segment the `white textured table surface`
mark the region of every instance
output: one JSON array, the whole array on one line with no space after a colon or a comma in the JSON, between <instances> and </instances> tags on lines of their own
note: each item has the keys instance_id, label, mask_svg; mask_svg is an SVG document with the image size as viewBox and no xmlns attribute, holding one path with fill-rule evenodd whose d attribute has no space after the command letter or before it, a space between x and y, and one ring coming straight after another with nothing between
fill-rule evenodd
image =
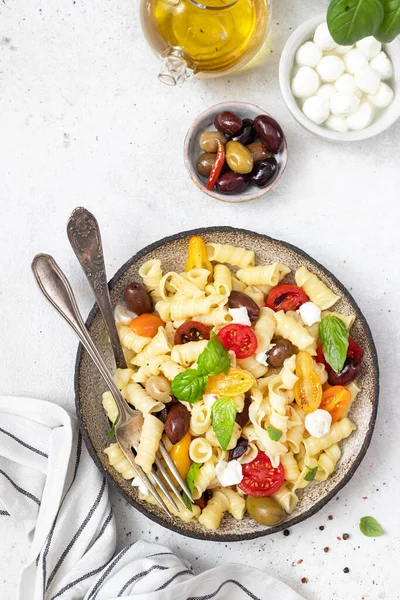
<instances>
[{"instance_id":1,"label":"white textured table surface","mask_svg":"<svg viewBox=\"0 0 400 600\"><path fill-rule=\"evenodd\" d=\"M288 114L280 95L277 76L279 54L292 29L326 5L320 0L275 2L273 25L267 45L250 68L226 79L192 82L179 89L164 88L157 80L158 64L145 45L131 0L67 0L53 3L36 0L4 0L0 5L0 177L1 187L0 310L1 318L0 393L47 398L73 411L73 371L77 341L36 289L30 270L31 259L39 250L53 254L69 276L86 315L93 300L64 234L66 221L74 206L84 205L95 213L101 223L109 276L138 249L165 235L200 226L227 224L255 230L295 243L328 267L353 293L370 324L378 348L381 371L381 406L371 448L351 483L322 512L292 530L288 538L281 534L241 544L212 544L183 538L152 523L113 493L121 545L141 537L166 543L192 561L197 570L229 561L239 561L267 570L300 591L307 600L398 600L399 514L398 440L400 435L399 372L399 196L400 182L399 155L400 121L387 133L365 143L341 146L322 141L303 131ZM257 202L234 206L214 201L198 192L186 175L182 159L183 138L191 121L208 105L228 99L255 102L274 115L284 127L290 151L288 169L275 192ZM23 533L3 517L0 523L0 600L14 599L18 574L27 550ZM358 518L371 514L383 524L385 535L375 540L363 537L358 529ZM348 542L338 539L344 532L351 534Z\"/></svg>"}]
</instances>

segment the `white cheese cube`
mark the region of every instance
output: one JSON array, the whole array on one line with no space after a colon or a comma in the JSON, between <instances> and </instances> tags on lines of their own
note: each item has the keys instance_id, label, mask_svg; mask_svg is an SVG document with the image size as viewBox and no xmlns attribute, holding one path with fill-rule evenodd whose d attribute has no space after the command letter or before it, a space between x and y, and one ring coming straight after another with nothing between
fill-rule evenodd
<instances>
[{"instance_id":1,"label":"white cheese cube","mask_svg":"<svg viewBox=\"0 0 400 600\"><path fill-rule=\"evenodd\" d=\"M346 117L346 121L349 129L357 131L357 130L361 130L369 126L372 121L374 114L373 109L369 103L365 101L362 101L359 106L359 107L353 114Z\"/></svg>"},{"instance_id":2,"label":"white cheese cube","mask_svg":"<svg viewBox=\"0 0 400 600\"><path fill-rule=\"evenodd\" d=\"M367 37L362 39L357 42L356 46L367 58L369 60L375 57L381 50L382 44L372 36Z\"/></svg>"},{"instance_id":3,"label":"white cheese cube","mask_svg":"<svg viewBox=\"0 0 400 600\"><path fill-rule=\"evenodd\" d=\"M343 133L348 131L348 128L347 123L345 118L340 116L330 115L326 122L325 121L325 126L334 131L340 132Z\"/></svg>"},{"instance_id":4,"label":"white cheese cube","mask_svg":"<svg viewBox=\"0 0 400 600\"><path fill-rule=\"evenodd\" d=\"M376 70L369 66L367 66L357 71L354 77L356 85L364 92L370 94L375 94L378 89L380 81L380 75Z\"/></svg>"},{"instance_id":5,"label":"white cheese cube","mask_svg":"<svg viewBox=\"0 0 400 600\"><path fill-rule=\"evenodd\" d=\"M317 90L316 95L316 96L328 99L329 100L336 91L334 85L330 84L324 84Z\"/></svg>"},{"instance_id":6,"label":"white cheese cube","mask_svg":"<svg viewBox=\"0 0 400 600\"><path fill-rule=\"evenodd\" d=\"M328 117L330 113L330 108L329 101L325 98L316 96L312 96L306 100L302 108L303 112L310 120L319 125L321 125Z\"/></svg>"},{"instance_id":7,"label":"white cheese cube","mask_svg":"<svg viewBox=\"0 0 400 600\"><path fill-rule=\"evenodd\" d=\"M241 463L237 460L231 460L230 462L222 461L218 462L215 468L217 478L221 485L221 486L226 487L239 484L243 478L242 467Z\"/></svg>"},{"instance_id":8,"label":"white cheese cube","mask_svg":"<svg viewBox=\"0 0 400 600\"><path fill-rule=\"evenodd\" d=\"M350 92L337 92L330 98L330 109L333 115L338 116L347 116L355 112L359 106L360 100L356 95Z\"/></svg>"},{"instance_id":9,"label":"white cheese cube","mask_svg":"<svg viewBox=\"0 0 400 600\"><path fill-rule=\"evenodd\" d=\"M306 302L302 305L301 305L298 311L302 319L303 323L307 326L311 326L316 323L321 321L321 309L317 305L312 302Z\"/></svg>"},{"instance_id":10,"label":"white cheese cube","mask_svg":"<svg viewBox=\"0 0 400 600\"><path fill-rule=\"evenodd\" d=\"M329 433L332 421L332 415L327 411L322 409L318 409L306 415L305 420L305 427L312 437L317 438L323 437Z\"/></svg>"},{"instance_id":11,"label":"white cheese cube","mask_svg":"<svg viewBox=\"0 0 400 600\"><path fill-rule=\"evenodd\" d=\"M361 69L368 66L368 61L365 55L357 48L354 48L344 55L343 59L345 63L347 71L352 74L354 74Z\"/></svg>"},{"instance_id":12,"label":"white cheese cube","mask_svg":"<svg viewBox=\"0 0 400 600\"><path fill-rule=\"evenodd\" d=\"M228 312L232 319L231 323L234 324L240 324L244 325L251 326L251 322L246 307L242 306L243 307L235 308L230 308L229 307Z\"/></svg>"},{"instance_id":13,"label":"white cheese cube","mask_svg":"<svg viewBox=\"0 0 400 600\"><path fill-rule=\"evenodd\" d=\"M376 70L380 75L383 80L390 79L393 75L393 66L391 61L388 57L385 52L382 51L370 61L370 66Z\"/></svg>"},{"instance_id":14,"label":"white cheese cube","mask_svg":"<svg viewBox=\"0 0 400 600\"><path fill-rule=\"evenodd\" d=\"M386 108L392 102L394 95L393 91L386 83L382 82L379 85L377 92L373 95L368 95L367 100L373 105L379 108Z\"/></svg>"},{"instance_id":15,"label":"white cheese cube","mask_svg":"<svg viewBox=\"0 0 400 600\"><path fill-rule=\"evenodd\" d=\"M331 55L329 56L324 56L318 64L316 68L318 74L323 82L333 82L341 76L345 70L345 63L340 57Z\"/></svg>"},{"instance_id":16,"label":"white cheese cube","mask_svg":"<svg viewBox=\"0 0 400 600\"><path fill-rule=\"evenodd\" d=\"M298 98L306 98L311 96L315 94L320 85L320 81L318 76L316 72L310 67L306 66L302 66L298 71L292 81L292 91L294 95Z\"/></svg>"},{"instance_id":17,"label":"white cheese cube","mask_svg":"<svg viewBox=\"0 0 400 600\"><path fill-rule=\"evenodd\" d=\"M332 50L336 47L336 43L333 39L330 33L326 22L319 24L316 30L314 36L314 41L316 45L320 47L324 51L328 51Z\"/></svg>"}]
</instances>

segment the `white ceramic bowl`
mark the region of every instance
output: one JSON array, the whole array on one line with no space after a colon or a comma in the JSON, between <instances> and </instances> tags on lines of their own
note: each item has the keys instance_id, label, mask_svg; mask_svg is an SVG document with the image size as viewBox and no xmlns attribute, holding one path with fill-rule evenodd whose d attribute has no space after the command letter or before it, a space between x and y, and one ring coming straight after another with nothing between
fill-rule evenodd
<instances>
[{"instance_id":1,"label":"white ceramic bowl","mask_svg":"<svg viewBox=\"0 0 400 600\"><path fill-rule=\"evenodd\" d=\"M184 144L184 160L186 168L191 179L198 189L215 199L230 203L250 201L260 197L267 193L276 185L285 169L287 162L287 147L286 140L281 151L277 154L272 155L276 158L278 165L278 172L276 177L269 185L264 188L260 188L253 186L247 187L244 191L239 194L222 194L214 190L207 190L206 185L206 179L198 174L197 169L197 162L198 158L204 151L200 149L199 138L203 132L215 130L214 121L217 114L223 111L230 111L235 113L243 119L248 118L253 119L259 115L264 114L272 116L263 109L258 106L252 104L241 102L224 102L212 106L208 108L197 117L190 127L187 133Z\"/></svg>"},{"instance_id":2,"label":"white ceramic bowl","mask_svg":"<svg viewBox=\"0 0 400 600\"><path fill-rule=\"evenodd\" d=\"M383 44L383 49L392 61L394 69L394 76L390 84L394 92L394 98L391 104L379 114L369 126L359 131L351 131L343 133L330 130L322 125L315 124L305 116L291 90L291 81L296 52L301 45L312 38L315 31L319 24L325 21L326 13L314 17L305 22L292 33L285 45L281 56L279 68L279 76L281 91L287 106L294 118L304 127L313 133L323 138L335 141L358 141L372 137L388 129L397 119L400 115L400 41L396 40L389 44Z\"/></svg>"}]
</instances>

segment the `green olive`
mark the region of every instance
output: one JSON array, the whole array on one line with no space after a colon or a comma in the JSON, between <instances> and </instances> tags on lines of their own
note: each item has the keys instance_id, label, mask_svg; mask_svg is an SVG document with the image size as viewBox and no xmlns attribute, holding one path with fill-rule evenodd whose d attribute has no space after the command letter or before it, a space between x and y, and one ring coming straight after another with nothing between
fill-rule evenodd
<instances>
[{"instance_id":1,"label":"green olive","mask_svg":"<svg viewBox=\"0 0 400 600\"><path fill-rule=\"evenodd\" d=\"M206 131L201 134L199 144L200 142L200 147L204 152L209 153L216 153L218 148L217 140L219 140L222 144L226 144L227 140L224 134L218 131Z\"/></svg>"},{"instance_id":2,"label":"green olive","mask_svg":"<svg viewBox=\"0 0 400 600\"><path fill-rule=\"evenodd\" d=\"M203 153L198 157L197 166L198 173L204 177L208 177L214 164L216 158L216 154L212 153Z\"/></svg>"},{"instance_id":3,"label":"green olive","mask_svg":"<svg viewBox=\"0 0 400 600\"><path fill-rule=\"evenodd\" d=\"M279 523L285 518L285 512L281 506L274 500L270 497L258 497L248 496L246 502L246 507L248 512L253 519L262 525L271 526L277 525Z\"/></svg>"},{"instance_id":4,"label":"green olive","mask_svg":"<svg viewBox=\"0 0 400 600\"><path fill-rule=\"evenodd\" d=\"M244 145L239 142L234 141L230 141L226 146L226 161L231 170L237 173L242 174L246 174L251 172L253 168L254 161L251 153Z\"/></svg>"}]
</instances>

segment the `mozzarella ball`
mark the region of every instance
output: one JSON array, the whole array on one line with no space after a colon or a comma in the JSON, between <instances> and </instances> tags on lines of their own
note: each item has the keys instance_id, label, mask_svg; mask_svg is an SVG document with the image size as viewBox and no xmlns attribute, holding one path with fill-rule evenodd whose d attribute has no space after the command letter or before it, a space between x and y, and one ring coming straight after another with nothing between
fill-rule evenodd
<instances>
[{"instance_id":1,"label":"mozzarella ball","mask_svg":"<svg viewBox=\"0 0 400 600\"><path fill-rule=\"evenodd\" d=\"M362 97L362 92L355 83L354 76L348 73L344 73L338 78L334 84L336 91L343 92L347 92L352 93L359 97Z\"/></svg>"},{"instance_id":2,"label":"mozzarella ball","mask_svg":"<svg viewBox=\"0 0 400 600\"><path fill-rule=\"evenodd\" d=\"M356 85L364 92L370 94L375 94L378 89L380 81L380 77L379 73L369 66L367 66L357 72L354 77Z\"/></svg>"},{"instance_id":3,"label":"mozzarella ball","mask_svg":"<svg viewBox=\"0 0 400 600\"><path fill-rule=\"evenodd\" d=\"M361 130L367 127L372 122L373 116L373 109L369 103L365 101L360 103L359 108L351 115L346 118L347 126L352 130Z\"/></svg>"},{"instance_id":4,"label":"mozzarella ball","mask_svg":"<svg viewBox=\"0 0 400 600\"><path fill-rule=\"evenodd\" d=\"M296 54L296 61L298 65L303 66L316 67L322 57L322 50L313 42L309 41L300 46Z\"/></svg>"},{"instance_id":5,"label":"mozzarella ball","mask_svg":"<svg viewBox=\"0 0 400 600\"><path fill-rule=\"evenodd\" d=\"M348 128L347 123L345 118L340 116L330 115L326 121L325 126L332 130L343 133L348 131Z\"/></svg>"},{"instance_id":6,"label":"mozzarella ball","mask_svg":"<svg viewBox=\"0 0 400 600\"><path fill-rule=\"evenodd\" d=\"M331 84L325 84L320 87L316 93L316 96L328 99L329 100L336 91L335 87Z\"/></svg>"},{"instance_id":7,"label":"mozzarella ball","mask_svg":"<svg viewBox=\"0 0 400 600\"><path fill-rule=\"evenodd\" d=\"M382 51L370 61L370 66L376 70L380 75L382 79L390 79L393 75L393 66L391 61L388 57L385 52Z\"/></svg>"},{"instance_id":8,"label":"mozzarella ball","mask_svg":"<svg viewBox=\"0 0 400 600\"><path fill-rule=\"evenodd\" d=\"M319 78L316 72L310 67L306 66L301 66L292 81L292 91L294 95L298 98L306 98L314 95L319 87L320 83Z\"/></svg>"},{"instance_id":9,"label":"mozzarella ball","mask_svg":"<svg viewBox=\"0 0 400 600\"><path fill-rule=\"evenodd\" d=\"M354 74L361 69L368 66L368 61L365 55L361 51L356 48L354 48L344 55L343 59L345 63L347 71L352 74Z\"/></svg>"},{"instance_id":10,"label":"mozzarella ball","mask_svg":"<svg viewBox=\"0 0 400 600\"><path fill-rule=\"evenodd\" d=\"M324 51L328 51L332 50L336 47L336 43L333 39L330 33L326 21L318 26L315 32L314 37L314 41L316 45L320 47Z\"/></svg>"},{"instance_id":11,"label":"mozzarella ball","mask_svg":"<svg viewBox=\"0 0 400 600\"><path fill-rule=\"evenodd\" d=\"M316 96L312 96L306 100L302 108L304 113L310 120L319 125L320 125L329 117L330 111L329 101L325 98L320 97Z\"/></svg>"},{"instance_id":12,"label":"mozzarella ball","mask_svg":"<svg viewBox=\"0 0 400 600\"><path fill-rule=\"evenodd\" d=\"M327 82L332 82L342 75L345 69L345 64L341 58L337 56L324 56L318 64L316 69L322 81Z\"/></svg>"},{"instance_id":13,"label":"mozzarella ball","mask_svg":"<svg viewBox=\"0 0 400 600\"><path fill-rule=\"evenodd\" d=\"M388 106L392 102L394 95L393 91L386 83L382 82L379 85L377 92L373 95L368 95L368 101L375 106L379 108L384 108Z\"/></svg>"},{"instance_id":14,"label":"mozzarella ball","mask_svg":"<svg viewBox=\"0 0 400 600\"><path fill-rule=\"evenodd\" d=\"M381 50L382 44L378 41L372 36L364 38L356 43L356 46L367 58L369 60L376 56Z\"/></svg>"},{"instance_id":15,"label":"mozzarella ball","mask_svg":"<svg viewBox=\"0 0 400 600\"><path fill-rule=\"evenodd\" d=\"M347 116L355 112L359 106L360 100L356 95L350 92L337 92L330 98L330 109L333 115L338 116Z\"/></svg>"},{"instance_id":16,"label":"mozzarella ball","mask_svg":"<svg viewBox=\"0 0 400 600\"><path fill-rule=\"evenodd\" d=\"M345 54L355 46L351 45L347 46L337 45L335 49L334 50L335 53L339 55L343 55Z\"/></svg>"}]
</instances>

